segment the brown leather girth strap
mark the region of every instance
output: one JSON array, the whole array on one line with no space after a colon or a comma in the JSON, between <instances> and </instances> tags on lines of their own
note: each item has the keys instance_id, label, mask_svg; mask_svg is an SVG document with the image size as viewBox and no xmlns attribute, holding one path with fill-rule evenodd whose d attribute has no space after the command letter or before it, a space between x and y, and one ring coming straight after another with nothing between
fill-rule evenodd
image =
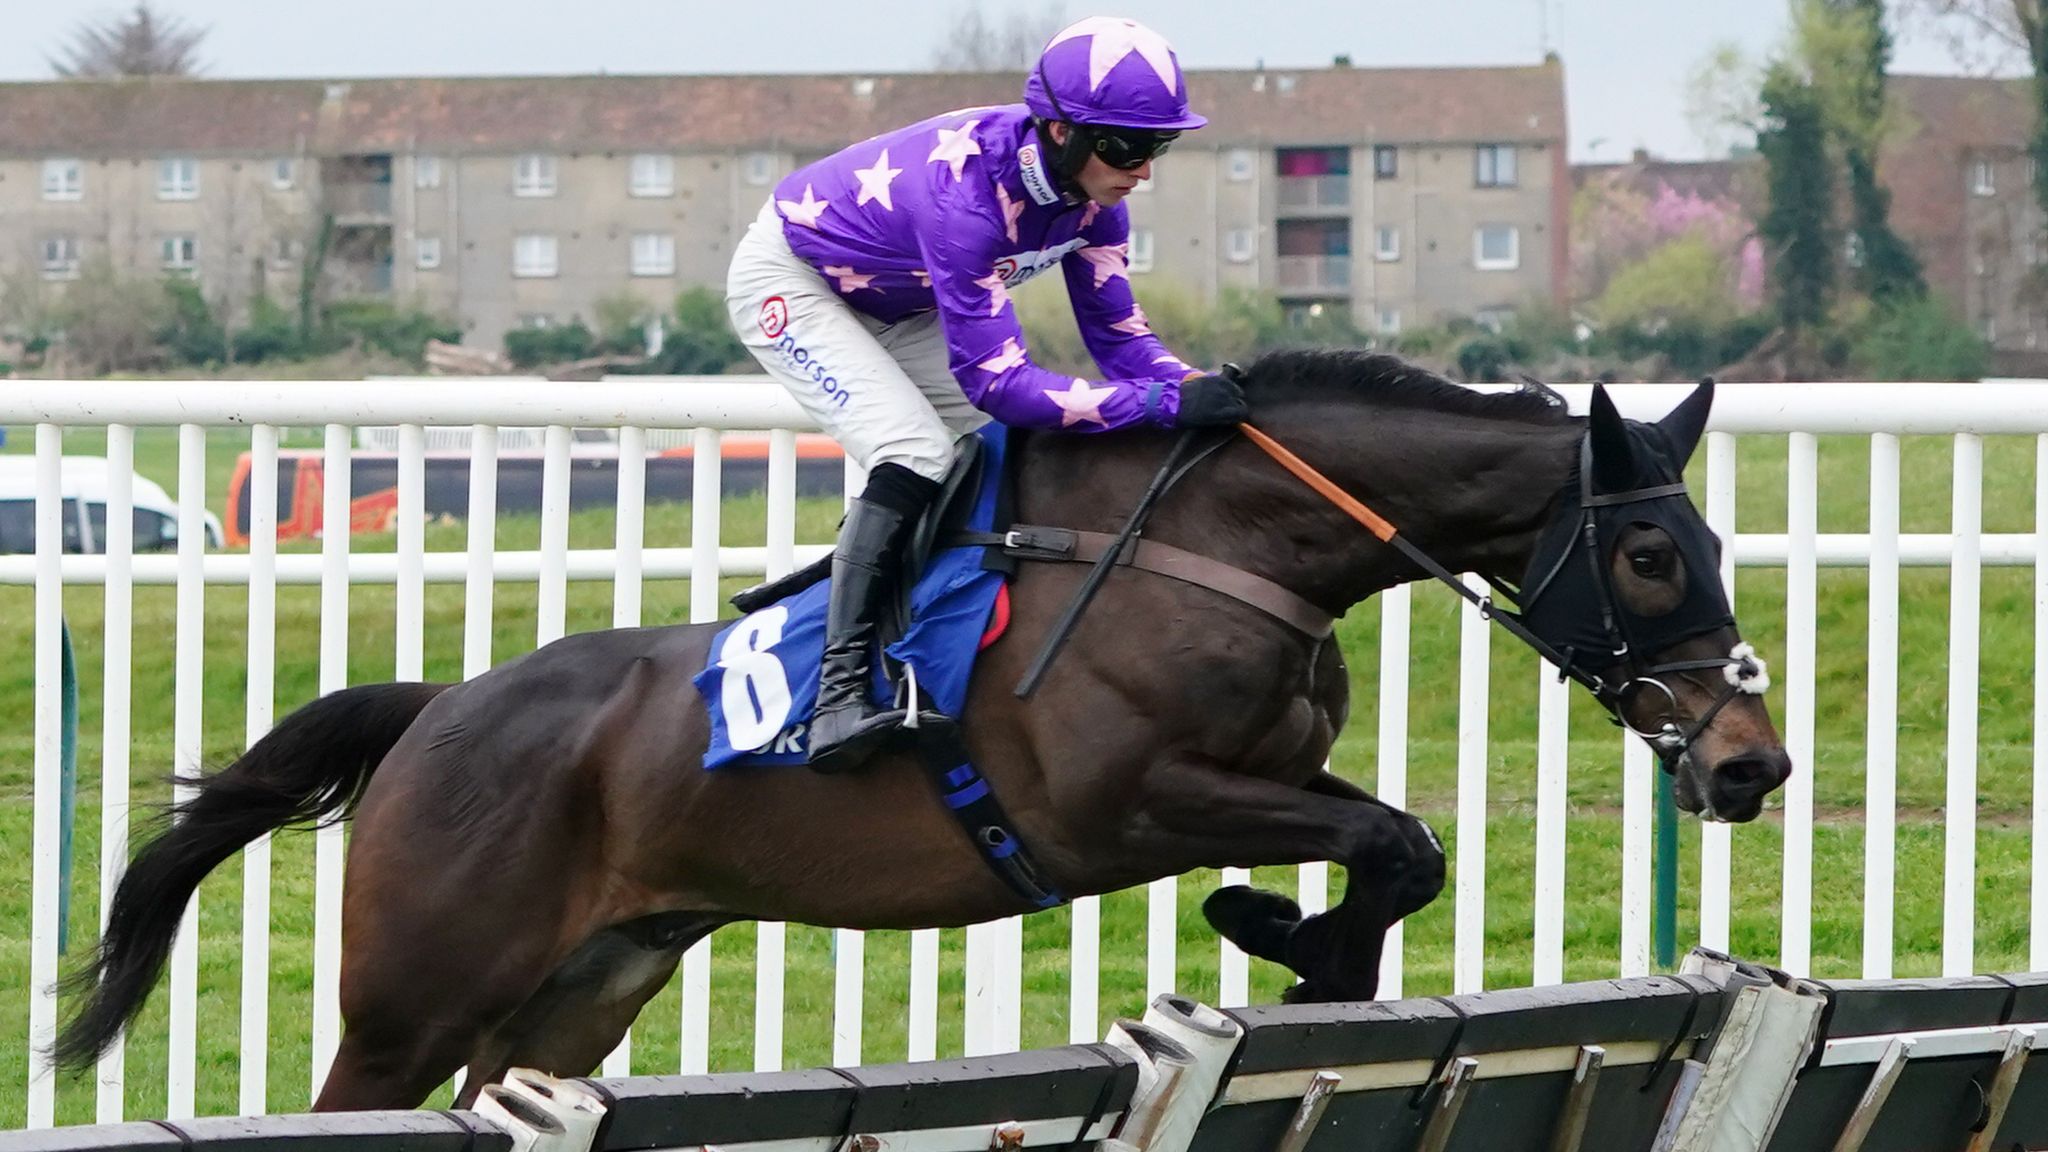
<instances>
[{"instance_id":1,"label":"brown leather girth strap","mask_svg":"<svg viewBox=\"0 0 2048 1152\"><path fill-rule=\"evenodd\" d=\"M1115 565L1146 571L1215 591L1257 608L1311 638L1322 639L1332 633L1334 617L1281 585L1249 572L1158 541L1137 538ZM1008 556L1027 561L1095 563L1117 542L1112 534L1026 525L1020 525L1003 534L977 534L972 542L998 546Z\"/></svg>"}]
</instances>

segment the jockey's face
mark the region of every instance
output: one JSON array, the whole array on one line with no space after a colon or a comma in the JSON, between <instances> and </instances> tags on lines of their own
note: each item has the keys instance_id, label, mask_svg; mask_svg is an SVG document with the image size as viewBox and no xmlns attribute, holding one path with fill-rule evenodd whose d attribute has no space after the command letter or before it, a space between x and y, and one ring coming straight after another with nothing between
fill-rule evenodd
<instances>
[{"instance_id":1,"label":"jockey's face","mask_svg":"<svg viewBox=\"0 0 2048 1152\"><path fill-rule=\"evenodd\" d=\"M1092 152L1075 180L1088 199L1103 207L1113 207L1124 199L1141 181L1151 179L1153 162L1149 159L1135 169L1121 170L1110 166ZM1056 122L1049 127L1056 142L1065 144L1070 127L1066 124Z\"/></svg>"}]
</instances>

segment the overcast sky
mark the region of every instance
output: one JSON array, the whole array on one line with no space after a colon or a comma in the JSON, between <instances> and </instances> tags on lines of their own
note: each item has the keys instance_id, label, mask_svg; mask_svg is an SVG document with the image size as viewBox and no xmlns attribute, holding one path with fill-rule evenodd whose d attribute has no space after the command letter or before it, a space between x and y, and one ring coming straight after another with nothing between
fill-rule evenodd
<instances>
[{"instance_id":1,"label":"overcast sky","mask_svg":"<svg viewBox=\"0 0 2048 1152\"><path fill-rule=\"evenodd\" d=\"M771 0L745 3L675 0L158 0L159 7L212 30L202 49L210 75L227 78L333 76L736 72L911 71L927 67L944 31L972 0L898 0L886 5L838 0ZM1782 42L1787 0L1098 0L1069 0L1061 8L1068 19L1095 14L1127 15L1150 24L1172 41L1187 67L1311 67L1347 52L1358 66L1532 64L1551 46L1565 61L1573 159L1621 159L1638 145L1670 157L1697 157L1702 145L1684 116L1685 79L1714 43L1733 40L1760 57ZM80 20L118 11L126 0L0 0L0 80L49 77L48 59ZM1935 36L1907 29L1896 52L1896 71L1945 72L1957 69ZM1012 7L1042 12L1045 0L983 0L984 11L999 22Z\"/></svg>"}]
</instances>

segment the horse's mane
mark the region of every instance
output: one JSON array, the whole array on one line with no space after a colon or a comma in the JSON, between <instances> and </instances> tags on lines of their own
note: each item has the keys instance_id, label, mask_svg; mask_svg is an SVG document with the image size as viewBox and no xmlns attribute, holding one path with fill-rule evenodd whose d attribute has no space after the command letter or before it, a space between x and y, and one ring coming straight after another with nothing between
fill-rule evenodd
<instances>
[{"instance_id":1,"label":"horse's mane","mask_svg":"<svg viewBox=\"0 0 2048 1152\"><path fill-rule=\"evenodd\" d=\"M1542 424L1560 424L1571 420L1567 412L1539 393L1528 390L1492 393L1470 390L1392 354L1351 349L1306 349L1271 352L1260 357L1246 370L1245 393L1254 409L1271 404L1336 400L1443 412L1447 414Z\"/></svg>"}]
</instances>

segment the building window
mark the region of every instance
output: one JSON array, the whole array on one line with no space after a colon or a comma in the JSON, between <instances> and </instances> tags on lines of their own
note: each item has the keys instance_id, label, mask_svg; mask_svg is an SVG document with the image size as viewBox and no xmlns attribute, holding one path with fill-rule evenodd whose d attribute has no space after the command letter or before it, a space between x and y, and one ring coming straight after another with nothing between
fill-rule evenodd
<instances>
[{"instance_id":1,"label":"building window","mask_svg":"<svg viewBox=\"0 0 2048 1152\"><path fill-rule=\"evenodd\" d=\"M1256 250L1255 234L1253 229L1231 229L1226 235L1226 258L1233 263L1248 263L1254 258Z\"/></svg>"},{"instance_id":2,"label":"building window","mask_svg":"<svg viewBox=\"0 0 2048 1152\"><path fill-rule=\"evenodd\" d=\"M274 265L291 265L301 258L303 247L301 240L290 237L277 237L272 242L269 254L270 262Z\"/></svg>"},{"instance_id":3,"label":"building window","mask_svg":"<svg viewBox=\"0 0 2048 1152\"><path fill-rule=\"evenodd\" d=\"M157 196L159 200L192 200L197 198L199 193L199 164L195 158L171 158L158 161Z\"/></svg>"},{"instance_id":4,"label":"building window","mask_svg":"<svg viewBox=\"0 0 2048 1152\"><path fill-rule=\"evenodd\" d=\"M1390 307L1380 307L1377 314L1377 329L1379 333L1386 335L1398 334L1401 330L1401 309Z\"/></svg>"},{"instance_id":5,"label":"building window","mask_svg":"<svg viewBox=\"0 0 2048 1152\"><path fill-rule=\"evenodd\" d=\"M442 262L442 240L438 237L419 237L416 241L416 267L423 270L439 269Z\"/></svg>"},{"instance_id":6,"label":"building window","mask_svg":"<svg viewBox=\"0 0 2048 1152\"><path fill-rule=\"evenodd\" d=\"M176 275L190 275L196 268L196 237L190 234L180 234L163 237L161 244L161 266L164 271Z\"/></svg>"},{"instance_id":7,"label":"building window","mask_svg":"<svg viewBox=\"0 0 2048 1152\"><path fill-rule=\"evenodd\" d=\"M1983 338L1986 344L1995 344L1999 335L1995 316L1987 316L1983 323Z\"/></svg>"},{"instance_id":8,"label":"building window","mask_svg":"<svg viewBox=\"0 0 2048 1152\"><path fill-rule=\"evenodd\" d=\"M745 181L749 184L759 186L770 184L774 179L777 166L775 157L772 153L754 152L746 155L743 164Z\"/></svg>"},{"instance_id":9,"label":"building window","mask_svg":"<svg viewBox=\"0 0 2048 1152\"><path fill-rule=\"evenodd\" d=\"M1475 187L1513 187L1518 183L1516 149L1514 145L1491 144L1477 146L1475 150Z\"/></svg>"},{"instance_id":10,"label":"building window","mask_svg":"<svg viewBox=\"0 0 2048 1152\"><path fill-rule=\"evenodd\" d=\"M552 327L553 323L552 317L548 314L534 313L520 314L518 324L523 328L537 330L544 330Z\"/></svg>"},{"instance_id":11,"label":"building window","mask_svg":"<svg viewBox=\"0 0 2048 1152\"><path fill-rule=\"evenodd\" d=\"M52 201L78 201L83 199L83 162L76 159L46 159L43 164L42 183L42 199Z\"/></svg>"},{"instance_id":12,"label":"building window","mask_svg":"<svg viewBox=\"0 0 2048 1152\"><path fill-rule=\"evenodd\" d=\"M1390 180L1398 177L1398 147L1390 145L1378 145L1373 147L1373 169L1375 178L1379 180Z\"/></svg>"},{"instance_id":13,"label":"building window","mask_svg":"<svg viewBox=\"0 0 2048 1152\"><path fill-rule=\"evenodd\" d=\"M660 154L637 154L631 158L629 189L631 195L637 197L666 197L674 195L674 160L672 156Z\"/></svg>"},{"instance_id":14,"label":"building window","mask_svg":"<svg viewBox=\"0 0 2048 1152\"><path fill-rule=\"evenodd\" d=\"M1474 249L1474 265L1479 270L1512 270L1519 267L1519 233L1515 225L1481 225L1475 230Z\"/></svg>"},{"instance_id":15,"label":"building window","mask_svg":"<svg viewBox=\"0 0 2048 1152\"><path fill-rule=\"evenodd\" d=\"M674 275L676 266L674 237L669 234L641 233L633 235L631 250L631 273L635 276L665 277Z\"/></svg>"},{"instance_id":16,"label":"building window","mask_svg":"<svg viewBox=\"0 0 2048 1152\"><path fill-rule=\"evenodd\" d=\"M1253 179L1256 169L1256 158L1254 152L1248 149L1233 149L1228 153L1227 168L1228 179L1233 182L1245 182Z\"/></svg>"},{"instance_id":17,"label":"building window","mask_svg":"<svg viewBox=\"0 0 2048 1152\"><path fill-rule=\"evenodd\" d=\"M1987 159L1980 159L1973 162L1971 170L1971 187L1974 194L1980 196L1991 196L1995 194L1995 171L1993 163Z\"/></svg>"},{"instance_id":18,"label":"building window","mask_svg":"<svg viewBox=\"0 0 2048 1152\"><path fill-rule=\"evenodd\" d=\"M1401 233L1397 225L1380 225L1376 228L1375 241L1375 260L1382 262L1390 262L1399 261L1401 254Z\"/></svg>"},{"instance_id":19,"label":"building window","mask_svg":"<svg viewBox=\"0 0 2048 1152\"><path fill-rule=\"evenodd\" d=\"M43 278L47 280L61 280L74 279L78 276L80 264L80 242L75 235L56 235L43 238L41 249L41 266Z\"/></svg>"},{"instance_id":20,"label":"building window","mask_svg":"<svg viewBox=\"0 0 2048 1152\"><path fill-rule=\"evenodd\" d=\"M413 158L414 186L421 189L440 188L442 181L442 169L440 157L432 155L423 155Z\"/></svg>"},{"instance_id":21,"label":"building window","mask_svg":"<svg viewBox=\"0 0 2048 1152\"><path fill-rule=\"evenodd\" d=\"M1151 229L1132 229L1129 239L1128 270L1132 272L1144 273L1152 271L1154 259L1154 236Z\"/></svg>"},{"instance_id":22,"label":"building window","mask_svg":"<svg viewBox=\"0 0 2048 1152\"><path fill-rule=\"evenodd\" d=\"M559 270L557 238L553 235L539 234L526 234L515 237L514 276L522 278L544 278L556 276Z\"/></svg>"},{"instance_id":23,"label":"building window","mask_svg":"<svg viewBox=\"0 0 2048 1152\"><path fill-rule=\"evenodd\" d=\"M273 190L289 190L295 187L295 161L290 158L280 158L274 161L271 179Z\"/></svg>"},{"instance_id":24,"label":"building window","mask_svg":"<svg viewBox=\"0 0 2048 1152\"><path fill-rule=\"evenodd\" d=\"M514 194L520 197L551 197L555 195L557 185L555 156L542 154L526 154L518 157L515 163Z\"/></svg>"}]
</instances>

